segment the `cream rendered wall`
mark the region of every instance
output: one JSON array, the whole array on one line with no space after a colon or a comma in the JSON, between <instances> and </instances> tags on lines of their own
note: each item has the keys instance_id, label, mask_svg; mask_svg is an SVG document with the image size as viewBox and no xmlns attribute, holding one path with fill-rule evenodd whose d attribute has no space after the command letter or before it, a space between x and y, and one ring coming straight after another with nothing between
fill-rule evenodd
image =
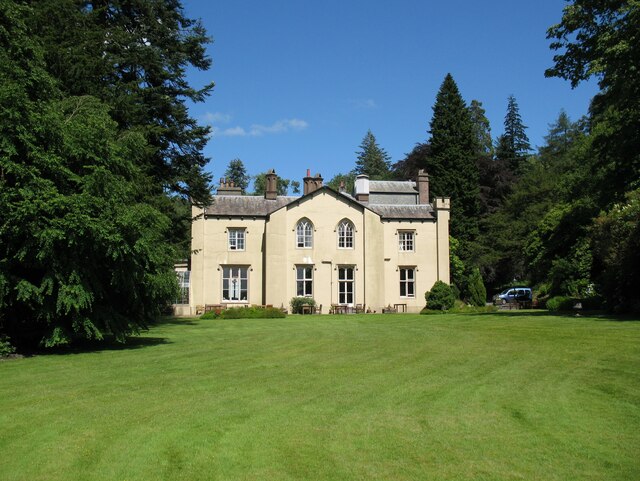
<instances>
[{"instance_id":1,"label":"cream rendered wall","mask_svg":"<svg viewBox=\"0 0 640 481\"><path fill-rule=\"evenodd\" d=\"M193 248L191 268L192 284L191 306L210 304L223 304L222 295L222 266L228 265L239 266L248 266L248 299L246 303L234 301L228 304L263 304L262 250L265 220L261 218L208 217L195 220L192 228ZM229 251L227 228L245 228L245 251Z\"/></svg>"},{"instance_id":2,"label":"cream rendered wall","mask_svg":"<svg viewBox=\"0 0 640 481\"><path fill-rule=\"evenodd\" d=\"M321 190L272 214L266 228L266 269L269 279L266 285L266 298L268 303L287 306L292 297L296 297L296 265L313 265L313 298L323 306L323 313L327 313L332 303L338 303L338 274L337 267L341 265L356 267L355 276L354 303L364 303L364 279L363 208L352 203L338 195L327 190ZM303 218L310 220L314 226L312 248L305 249L296 247L296 225ZM354 249L338 249L337 225L345 218L350 220L354 225Z\"/></svg>"},{"instance_id":3,"label":"cream rendered wall","mask_svg":"<svg viewBox=\"0 0 640 481\"><path fill-rule=\"evenodd\" d=\"M435 206L437 217L438 256L438 275L439 279L448 284L450 283L449 234L450 208L450 198L443 197L435 199Z\"/></svg>"},{"instance_id":4,"label":"cream rendered wall","mask_svg":"<svg viewBox=\"0 0 640 481\"><path fill-rule=\"evenodd\" d=\"M437 279L438 273L437 269L438 263L437 232L436 223L431 220L413 221L384 221L385 265L384 283L385 287L384 306L399 304L407 304L407 312L419 312L425 305L424 293L429 289ZM400 297L400 267L415 267L415 297ZM414 251L400 251L398 231L414 231Z\"/></svg>"}]
</instances>

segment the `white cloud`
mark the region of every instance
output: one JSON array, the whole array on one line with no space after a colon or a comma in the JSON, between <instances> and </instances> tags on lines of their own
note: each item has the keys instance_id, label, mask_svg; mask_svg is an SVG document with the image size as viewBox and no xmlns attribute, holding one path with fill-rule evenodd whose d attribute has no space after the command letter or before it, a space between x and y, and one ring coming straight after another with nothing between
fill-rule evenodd
<instances>
[{"instance_id":1,"label":"white cloud","mask_svg":"<svg viewBox=\"0 0 640 481\"><path fill-rule=\"evenodd\" d=\"M287 119L279 120L270 125L252 124L250 128L246 129L240 126L237 126L225 129L214 128L213 135L218 136L261 136L271 134L276 134L285 133L289 131L300 131L308 128L309 124L304 120L293 118L295 119Z\"/></svg>"},{"instance_id":2,"label":"white cloud","mask_svg":"<svg viewBox=\"0 0 640 481\"><path fill-rule=\"evenodd\" d=\"M232 118L230 114L226 114L221 112L207 112L203 117L205 122L212 123L229 123Z\"/></svg>"},{"instance_id":3,"label":"white cloud","mask_svg":"<svg viewBox=\"0 0 640 481\"><path fill-rule=\"evenodd\" d=\"M245 136L248 134L247 133L244 128L243 128L239 126L235 126L237 127L227 128L229 129L220 130L219 133L217 131L216 135L231 136Z\"/></svg>"}]
</instances>

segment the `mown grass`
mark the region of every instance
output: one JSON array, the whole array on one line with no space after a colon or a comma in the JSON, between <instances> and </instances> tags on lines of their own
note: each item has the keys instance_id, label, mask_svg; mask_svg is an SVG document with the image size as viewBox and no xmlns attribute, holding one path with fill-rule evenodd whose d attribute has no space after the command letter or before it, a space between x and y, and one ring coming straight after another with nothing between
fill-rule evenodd
<instances>
[{"instance_id":1,"label":"mown grass","mask_svg":"<svg viewBox=\"0 0 640 481\"><path fill-rule=\"evenodd\" d=\"M429 316L399 315L291 316L286 319L225 320L170 320L155 327L129 347L33 357L0 362L0 479L5 480L460 480L640 480L640 322L522 312L492 314Z\"/></svg>"}]
</instances>

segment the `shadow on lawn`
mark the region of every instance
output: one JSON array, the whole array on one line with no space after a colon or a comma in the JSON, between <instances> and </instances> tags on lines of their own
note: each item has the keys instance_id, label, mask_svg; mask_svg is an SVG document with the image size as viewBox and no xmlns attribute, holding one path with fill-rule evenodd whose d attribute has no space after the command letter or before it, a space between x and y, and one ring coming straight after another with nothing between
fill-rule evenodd
<instances>
[{"instance_id":1,"label":"shadow on lawn","mask_svg":"<svg viewBox=\"0 0 640 481\"><path fill-rule=\"evenodd\" d=\"M138 349L151 347L168 344L172 342L165 337L151 337L127 336L124 342L118 342L115 338L107 337L101 341L77 341L73 344L69 346L62 346L48 349L20 350L20 354L25 357L48 355L69 355L76 354L95 353L105 351L121 351Z\"/></svg>"},{"instance_id":2,"label":"shadow on lawn","mask_svg":"<svg viewBox=\"0 0 640 481\"><path fill-rule=\"evenodd\" d=\"M502 310L490 314L495 314L506 317L556 317L582 319L596 321L627 322L640 322L639 316L623 315L619 315L603 312L605 311L560 311L533 310Z\"/></svg>"}]
</instances>

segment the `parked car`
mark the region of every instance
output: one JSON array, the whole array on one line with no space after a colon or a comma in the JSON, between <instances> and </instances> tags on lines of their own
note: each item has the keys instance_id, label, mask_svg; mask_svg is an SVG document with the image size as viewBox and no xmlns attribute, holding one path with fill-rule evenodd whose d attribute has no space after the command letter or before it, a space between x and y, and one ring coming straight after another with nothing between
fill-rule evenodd
<instances>
[{"instance_id":1,"label":"parked car","mask_svg":"<svg viewBox=\"0 0 640 481\"><path fill-rule=\"evenodd\" d=\"M500 304L504 304L514 302L532 302L532 292L531 288L525 287L510 287L493 297L494 305Z\"/></svg>"}]
</instances>

